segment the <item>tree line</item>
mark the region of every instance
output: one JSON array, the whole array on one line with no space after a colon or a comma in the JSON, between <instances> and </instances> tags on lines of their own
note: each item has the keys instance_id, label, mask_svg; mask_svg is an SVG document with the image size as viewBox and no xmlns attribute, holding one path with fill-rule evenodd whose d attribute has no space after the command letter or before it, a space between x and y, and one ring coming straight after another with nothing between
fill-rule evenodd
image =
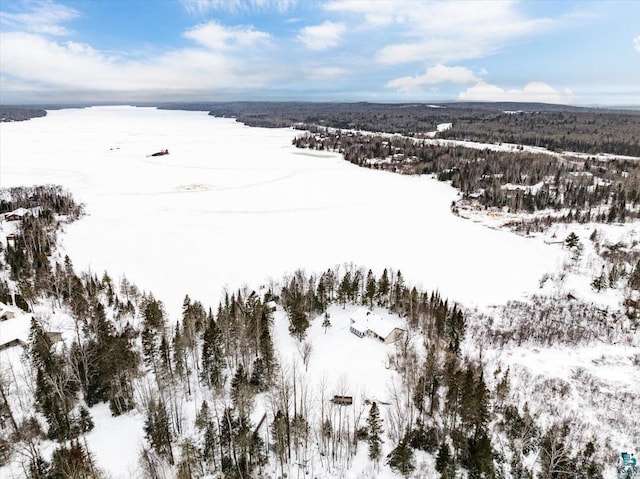
<instances>
[{"instance_id":1,"label":"tree line","mask_svg":"<svg viewBox=\"0 0 640 479\"><path fill-rule=\"evenodd\" d=\"M477 204L482 208L506 208L512 212L534 212L548 209L558 213L548 215L548 221L607 222L634 220L640 216L640 162L621 159L598 160L594 158L568 159L525 151L513 152L474 149L461 146L444 146L408 137L336 131L320 128L294 138L293 143L295 147L340 152L348 162L365 167L385 170L403 174L433 174L441 181L448 181L461 192L465 201Z\"/></svg>"},{"instance_id":2,"label":"tree line","mask_svg":"<svg viewBox=\"0 0 640 479\"><path fill-rule=\"evenodd\" d=\"M574 151L593 154L602 152L623 155L640 156L640 116L637 111L587 108L545 104L504 102L492 103L445 103L433 104L415 103L405 104L276 102L218 102L214 103L189 103L160 104L159 108L186 110L208 110L211 116L232 117L249 126L279 128L293 127L306 129L313 126L392 133L421 138L428 132L435 132L438 124L453 123L450 129L437 133L437 138L442 138L497 143L509 143L545 147L553 151Z\"/></svg>"}]
</instances>

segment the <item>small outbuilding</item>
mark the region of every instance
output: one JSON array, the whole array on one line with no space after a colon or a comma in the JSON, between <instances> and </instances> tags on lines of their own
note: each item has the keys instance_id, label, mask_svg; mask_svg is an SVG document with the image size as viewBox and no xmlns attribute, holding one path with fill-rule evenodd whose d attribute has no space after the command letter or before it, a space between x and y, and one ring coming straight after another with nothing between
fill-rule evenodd
<instances>
[{"instance_id":1,"label":"small outbuilding","mask_svg":"<svg viewBox=\"0 0 640 479\"><path fill-rule=\"evenodd\" d=\"M353 403L353 396L335 395L334 396L331 401L335 404L340 405L352 405Z\"/></svg>"}]
</instances>

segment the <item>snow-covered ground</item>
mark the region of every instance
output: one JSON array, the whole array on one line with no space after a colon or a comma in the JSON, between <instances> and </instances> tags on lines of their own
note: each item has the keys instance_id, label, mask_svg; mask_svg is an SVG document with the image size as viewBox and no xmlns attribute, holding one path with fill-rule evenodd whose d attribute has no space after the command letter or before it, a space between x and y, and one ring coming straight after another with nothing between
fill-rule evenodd
<instances>
[{"instance_id":1,"label":"snow-covered ground","mask_svg":"<svg viewBox=\"0 0 640 479\"><path fill-rule=\"evenodd\" d=\"M639 235L637 225L556 225L544 235L526 238L499 229L498 221L475 216L472 221L451 214L450 205L458 196L454 188L426 177L396 175L351 165L336 154L295 149L290 142L299 131L250 128L228 119L213 118L202 112L161 111L149 108L98 107L86 109L50 111L47 117L24 122L0 124L0 187L48 183L62 184L86 205L88 216L66 227L61 244L79 270L107 271L115 278L122 274L166 303L168 312L177 320L185 293L214 307L224 287L234 290L246 283L251 289L302 267L312 272L348 262L371 267L378 275L385 266L401 270L406 281L488 313L490 306L543 293L558 297L569 293L603 307L616 308L622 299L622 292L611 289L596 293L589 284L602 265L589 236L597 227L601 243L632 242ZM484 351L487 368L511 368L514 385L523 396L549 381L559 380L571 385L565 411L578 415L583 408L596 433L603 429L629 392L637 391L637 332L635 344L547 348L526 346ZM308 366L303 363L301 348L288 334L288 322L281 310L276 313L274 336L281 365L299 369L310 389L310 402L316 412L323 393L329 399L335 394L355 395L358 407L365 398L388 403L397 374L386 367L394 348L349 333L349 321L355 307L330 307L331 328L324 332L319 319L312 323L306 339L313 346ZM135 463L143 440L143 417L136 412L114 419L103 404L90 410L98 427L86 436L99 466L122 478L136 477ZM389 468L373 472L362 447L347 476L338 471L331 477L392 477ZM585 247L579 262L572 263L562 241L574 230ZM626 436L614 431L607 436L613 447L640 446L638 430ZM20 362L19 349L13 348L0 356L11 365ZM64 317L51 317L51 329L67 334ZM148 155L167 148L170 155L152 157ZM27 334L24 323L16 334Z\"/></svg>"},{"instance_id":2,"label":"snow-covered ground","mask_svg":"<svg viewBox=\"0 0 640 479\"><path fill-rule=\"evenodd\" d=\"M450 214L450 204L457 196L453 188L429 178L402 176L360 168L344 161L336 154L296 150L290 143L297 133L293 130L248 128L230 119L213 118L204 112L159 111L151 108L99 107L51 111L45 118L1 125L0 153L2 157L1 186L47 183L62 184L87 206L88 216L68 227L62 243L77 267L109 272L114 278L125 273L134 283L162 298L171 314L178 312L185 294L214 305L224 287L235 289L245 282L254 287L270 277L277 278L300 267L315 271L348 261L380 269L389 266L401 270L406 279L427 289L439 289L443 295L470 305L489 305L516 298L535 287L543 273L558 267L559 249L507 233L488 229ZM166 148L170 154L158 157L147 156Z\"/></svg>"}]
</instances>

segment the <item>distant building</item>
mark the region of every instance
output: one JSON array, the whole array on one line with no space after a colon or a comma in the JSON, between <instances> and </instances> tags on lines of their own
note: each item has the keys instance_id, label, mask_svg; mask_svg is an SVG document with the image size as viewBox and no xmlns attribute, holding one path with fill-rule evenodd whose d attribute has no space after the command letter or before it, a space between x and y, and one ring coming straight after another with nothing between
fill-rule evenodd
<instances>
[{"instance_id":1,"label":"distant building","mask_svg":"<svg viewBox=\"0 0 640 479\"><path fill-rule=\"evenodd\" d=\"M19 208L10 212L4 214L3 219L5 221L22 221L25 217L30 216L38 217L42 211L41 207L37 206L29 209L25 208Z\"/></svg>"},{"instance_id":2,"label":"distant building","mask_svg":"<svg viewBox=\"0 0 640 479\"><path fill-rule=\"evenodd\" d=\"M62 341L62 333L57 331L46 331L45 334L50 343L54 344L55 343Z\"/></svg>"},{"instance_id":3,"label":"distant building","mask_svg":"<svg viewBox=\"0 0 640 479\"><path fill-rule=\"evenodd\" d=\"M353 403L353 397L351 396L335 395L334 396L331 401L335 404L340 405L352 405Z\"/></svg>"},{"instance_id":4,"label":"distant building","mask_svg":"<svg viewBox=\"0 0 640 479\"><path fill-rule=\"evenodd\" d=\"M24 208L19 208L17 209L7 213L5 213L4 218L5 221L21 221L25 216L29 216L31 214L29 209Z\"/></svg>"},{"instance_id":5,"label":"distant building","mask_svg":"<svg viewBox=\"0 0 640 479\"><path fill-rule=\"evenodd\" d=\"M390 317L384 318L361 307L352 315L351 320L350 331L357 336L361 338L366 336L380 341L386 344L390 344L397 341L402 338L405 333L402 322Z\"/></svg>"}]
</instances>

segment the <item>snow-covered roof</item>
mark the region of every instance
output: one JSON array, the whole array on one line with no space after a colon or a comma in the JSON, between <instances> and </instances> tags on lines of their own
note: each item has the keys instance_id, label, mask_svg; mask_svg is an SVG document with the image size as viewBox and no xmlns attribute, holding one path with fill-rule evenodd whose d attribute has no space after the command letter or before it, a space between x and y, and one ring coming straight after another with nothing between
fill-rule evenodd
<instances>
[{"instance_id":1,"label":"snow-covered roof","mask_svg":"<svg viewBox=\"0 0 640 479\"><path fill-rule=\"evenodd\" d=\"M593 175L594 174L588 171L577 171L575 172L569 172L569 175L575 177L592 177Z\"/></svg>"},{"instance_id":2,"label":"snow-covered roof","mask_svg":"<svg viewBox=\"0 0 640 479\"><path fill-rule=\"evenodd\" d=\"M19 339L25 342L28 341L31 323L30 316L5 305L0 303L0 309L3 311L7 310L15 312L16 316L4 321L0 324L0 346L16 339Z\"/></svg>"},{"instance_id":3,"label":"snow-covered roof","mask_svg":"<svg viewBox=\"0 0 640 479\"><path fill-rule=\"evenodd\" d=\"M404 322L399 318L390 314L380 315L370 311L365 308L360 308L354 312L350 319L354 322L350 326L365 334L368 331L372 331L381 338L385 339L397 328L404 330Z\"/></svg>"},{"instance_id":4,"label":"snow-covered roof","mask_svg":"<svg viewBox=\"0 0 640 479\"><path fill-rule=\"evenodd\" d=\"M504 191L504 190L511 191L519 190L530 193L535 194L544 186L544 182L540 182L534 185L524 185L508 183L500 186L500 189Z\"/></svg>"},{"instance_id":5,"label":"snow-covered roof","mask_svg":"<svg viewBox=\"0 0 640 479\"><path fill-rule=\"evenodd\" d=\"M26 214L31 213L28 209L21 207L9 212L5 213L5 216L18 216L22 217Z\"/></svg>"},{"instance_id":6,"label":"snow-covered roof","mask_svg":"<svg viewBox=\"0 0 640 479\"><path fill-rule=\"evenodd\" d=\"M26 215L30 214L34 216L38 216L42 212L42 208L40 206L36 206L28 209L21 207L14 210L10 212L4 213L4 217L12 216L23 217Z\"/></svg>"}]
</instances>

